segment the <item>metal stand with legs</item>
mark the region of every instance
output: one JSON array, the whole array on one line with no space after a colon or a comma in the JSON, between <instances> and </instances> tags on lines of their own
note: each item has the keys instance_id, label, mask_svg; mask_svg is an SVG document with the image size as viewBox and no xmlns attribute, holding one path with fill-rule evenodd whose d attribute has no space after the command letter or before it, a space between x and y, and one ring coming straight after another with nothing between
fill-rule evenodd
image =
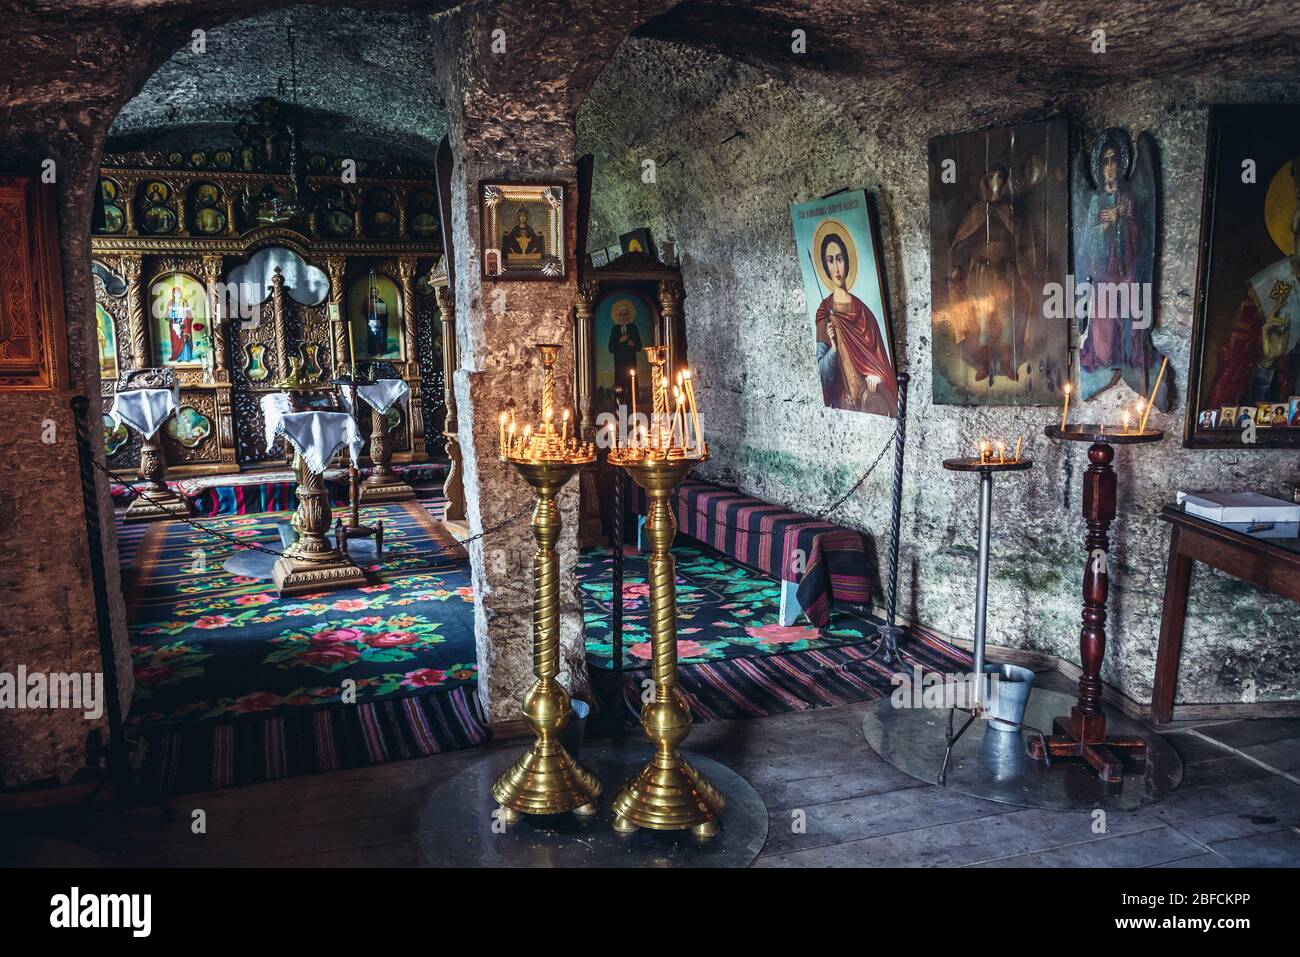
<instances>
[{"instance_id":1,"label":"metal stand with legs","mask_svg":"<svg viewBox=\"0 0 1300 957\"><path fill-rule=\"evenodd\" d=\"M991 522L993 473L1025 471L1033 467L1030 460L1011 460L986 456L978 458L958 458L945 460L943 464L946 469L959 472L978 472L980 480L977 572L972 674L973 700L969 708L953 705L948 711L946 746L938 777L938 784L945 785L953 748L976 718L985 717L988 703L986 690L985 657L989 561L991 549ZM1044 737L1039 730L999 716L998 721L1036 734L1040 740ZM953 731L954 715L959 710L969 716L955 735Z\"/></svg>"}]
</instances>

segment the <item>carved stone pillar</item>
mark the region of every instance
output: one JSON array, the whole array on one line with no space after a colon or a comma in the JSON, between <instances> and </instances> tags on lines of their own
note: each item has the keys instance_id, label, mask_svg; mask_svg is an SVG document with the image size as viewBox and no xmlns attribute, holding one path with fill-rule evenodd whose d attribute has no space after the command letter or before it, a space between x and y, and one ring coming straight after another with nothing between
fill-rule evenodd
<instances>
[{"instance_id":1,"label":"carved stone pillar","mask_svg":"<svg viewBox=\"0 0 1300 957\"><path fill-rule=\"evenodd\" d=\"M663 329L663 344L667 346L667 368L671 382L675 382L677 374L684 364L684 357L679 334L684 289L680 281L673 279L664 279L659 282L659 292Z\"/></svg>"},{"instance_id":2,"label":"carved stone pillar","mask_svg":"<svg viewBox=\"0 0 1300 957\"><path fill-rule=\"evenodd\" d=\"M444 382L444 403L445 407L444 430L449 466L443 488L446 503L443 517L444 523L464 523L466 518L463 480L462 475L462 455L459 441L457 411L453 377L458 366L458 356L455 317L454 295L451 289L444 285L435 289L441 321Z\"/></svg>"},{"instance_id":3,"label":"carved stone pillar","mask_svg":"<svg viewBox=\"0 0 1300 957\"><path fill-rule=\"evenodd\" d=\"M128 323L131 345L131 364L133 369L143 369L150 367L149 340L144 307L144 291L142 287L143 263L141 255L128 255L121 258L122 272L127 284L127 305Z\"/></svg>"}]
</instances>

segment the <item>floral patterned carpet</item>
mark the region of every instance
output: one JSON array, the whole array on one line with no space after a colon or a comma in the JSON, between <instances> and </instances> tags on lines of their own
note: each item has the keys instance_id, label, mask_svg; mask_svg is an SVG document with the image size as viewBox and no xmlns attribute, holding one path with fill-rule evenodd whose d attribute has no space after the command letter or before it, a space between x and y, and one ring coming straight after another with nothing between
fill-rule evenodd
<instances>
[{"instance_id":1,"label":"floral patterned carpet","mask_svg":"<svg viewBox=\"0 0 1300 957\"><path fill-rule=\"evenodd\" d=\"M802 618L786 628L779 623L780 584L693 540L689 545L679 541L672 550L677 562L678 651L680 664L695 664L737 658L832 648L875 640L875 630L882 620L833 609L830 624L819 631ZM610 619L612 588L612 553L606 549L590 549L581 554L578 573L584 597L588 663L596 667L612 668L613 656ZM624 586L623 666L632 669L649 666L648 597L645 556L630 550L625 555Z\"/></svg>"},{"instance_id":2,"label":"floral patterned carpet","mask_svg":"<svg viewBox=\"0 0 1300 957\"><path fill-rule=\"evenodd\" d=\"M385 559L382 577L372 565L369 586L277 601L272 582L229 574L222 564L239 546L216 539L187 524L175 522L150 526L125 575L136 686L130 720L134 725L191 719L225 718L289 708L338 704L354 690L356 703L426 693L475 682L476 672L469 571L466 562L412 554L451 545L418 502L363 508L362 523L383 517L385 528ZM288 519L288 512L205 519L203 524L235 538L279 549L278 523Z\"/></svg>"}]
</instances>

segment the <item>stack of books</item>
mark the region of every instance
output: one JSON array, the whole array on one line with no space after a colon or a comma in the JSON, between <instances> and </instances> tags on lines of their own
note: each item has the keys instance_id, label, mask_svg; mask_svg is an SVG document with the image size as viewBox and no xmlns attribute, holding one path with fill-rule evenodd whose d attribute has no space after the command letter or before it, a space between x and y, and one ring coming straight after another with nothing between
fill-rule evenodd
<instances>
[{"instance_id":1,"label":"stack of books","mask_svg":"<svg viewBox=\"0 0 1300 957\"><path fill-rule=\"evenodd\" d=\"M1290 538L1300 535L1300 505L1254 492L1211 493L1205 492L1192 494L1179 492L1177 498L1187 514L1262 538Z\"/></svg>"}]
</instances>

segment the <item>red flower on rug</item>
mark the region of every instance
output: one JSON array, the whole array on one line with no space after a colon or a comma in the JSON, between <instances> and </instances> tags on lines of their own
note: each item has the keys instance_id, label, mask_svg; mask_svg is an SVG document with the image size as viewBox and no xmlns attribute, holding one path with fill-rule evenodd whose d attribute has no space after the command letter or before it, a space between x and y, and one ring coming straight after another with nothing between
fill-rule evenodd
<instances>
[{"instance_id":1,"label":"red flower on rug","mask_svg":"<svg viewBox=\"0 0 1300 957\"><path fill-rule=\"evenodd\" d=\"M355 661L361 657L361 651L352 645L344 644L328 644L314 645L300 654L299 659L306 664L326 667L345 664Z\"/></svg>"},{"instance_id":2,"label":"red flower on rug","mask_svg":"<svg viewBox=\"0 0 1300 957\"><path fill-rule=\"evenodd\" d=\"M395 647L413 644L418 641L418 637L415 633L407 631L397 631L384 633L372 636L368 640L369 644L376 647Z\"/></svg>"},{"instance_id":3,"label":"red flower on rug","mask_svg":"<svg viewBox=\"0 0 1300 957\"><path fill-rule=\"evenodd\" d=\"M648 583L634 583L625 583L623 587L623 594L625 599L632 598L644 598L648 597L650 592Z\"/></svg>"},{"instance_id":4,"label":"red flower on rug","mask_svg":"<svg viewBox=\"0 0 1300 957\"><path fill-rule=\"evenodd\" d=\"M216 629L226 627L234 621L229 616L221 615L209 615L201 617L194 622L194 627L202 629Z\"/></svg>"},{"instance_id":5,"label":"red flower on rug","mask_svg":"<svg viewBox=\"0 0 1300 957\"><path fill-rule=\"evenodd\" d=\"M819 638L819 634L816 629L806 626L783 626L779 624L770 624L762 626L751 626L744 629L750 636L766 644L780 644L795 643L801 641L812 641Z\"/></svg>"},{"instance_id":6,"label":"red flower on rug","mask_svg":"<svg viewBox=\"0 0 1300 957\"><path fill-rule=\"evenodd\" d=\"M251 594L236 597L233 602L237 605L257 605L269 603L273 601L273 597L268 594Z\"/></svg>"},{"instance_id":7,"label":"red flower on rug","mask_svg":"<svg viewBox=\"0 0 1300 957\"><path fill-rule=\"evenodd\" d=\"M268 692L256 692L238 698L230 710L236 713L246 713L270 709L278 706L281 702L279 696Z\"/></svg>"},{"instance_id":8,"label":"red flower on rug","mask_svg":"<svg viewBox=\"0 0 1300 957\"><path fill-rule=\"evenodd\" d=\"M352 628L340 628L336 629L326 629L310 636L310 640L313 645L327 645L360 640L364 637L359 630Z\"/></svg>"},{"instance_id":9,"label":"red flower on rug","mask_svg":"<svg viewBox=\"0 0 1300 957\"><path fill-rule=\"evenodd\" d=\"M371 606L368 601L361 599L341 599L334 602L331 607L335 610L340 611L358 611L367 609Z\"/></svg>"},{"instance_id":10,"label":"red flower on rug","mask_svg":"<svg viewBox=\"0 0 1300 957\"><path fill-rule=\"evenodd\" d=\"M709 649L695 640L684 640L678 639L677 644L678 658L690 658L706 655ZM650 642L640 642L627 647L628 653L644 660L650 660L653 654L653 649Z\"/></svg>"},{"instance_id":11,"label":"red flower on rug","mask_svg":"<svg viewBox=\"0 0 1300 957\"><path fill-rule=\"evenodd\" d=\"M433 687L443 683L446 676L444 671L438 669L426 668L407 673L401 684L411 687Z\"/></svg>"}]
</instances>

